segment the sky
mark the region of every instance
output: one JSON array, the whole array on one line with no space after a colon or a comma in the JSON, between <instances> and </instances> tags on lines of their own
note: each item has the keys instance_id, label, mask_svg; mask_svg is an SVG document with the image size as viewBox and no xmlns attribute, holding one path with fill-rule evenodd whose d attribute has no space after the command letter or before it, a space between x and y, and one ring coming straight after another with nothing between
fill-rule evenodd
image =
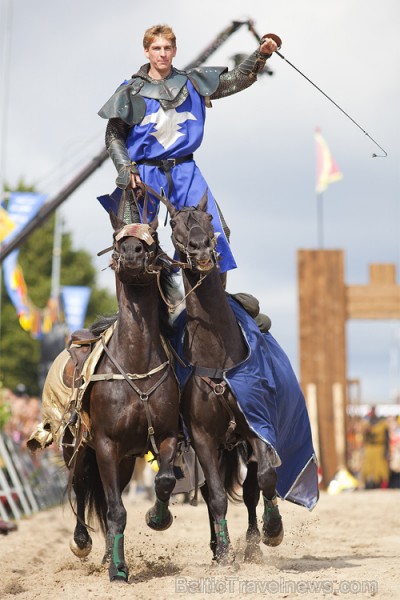
<instances>
[{"instance_id":1,"label":"sky","mask_svg":"<svg viewBox=\"0 0 400 600\"><path fill-rule=\"evenodd\" d=\"M400 8L399 0L256 0L220 2L204 0L200 3L177 0L144 2L121 0L100 3L96 0L0 0L1 68L1 180L15 187L21 178L51 198L104 148L105 122L96 113L120 83L145 63L142 46L143 31L155 23L169 23L176 32L178 51L174 64L180 69L197 57L231 21L252 19L259 34L276 32L283 41L281 53L348 113L361 126L361 130L286 62L276 55L268 61L274 75L263 77L247 91L215 102L207 114L206 132L202 147L196 153L196 161L215 196L232 231L231 245L239 267L228 275L228 292L250 292L259 298L262 309L272 320L272 333L286 351L297 374L299 369L297 250L318 248L317 200L315 192L316 164L314 130L319 127L344 178L328 188L323 197L323 248L344 250L346 284L367 284L370 263L395 263L399 283L400 241L399 167L400 45L398 31ZM390 402L400 387L400 321L351 321L346 324L348 377L360 379L363 402ZM97 252L111 243L111 225L95 197L113 191L116 172L109 159L60 208L65 230L72 233L75 246L90 251L98 273L98 284L113 290L113 274L107 267L108 256L96 257ZM255 38L242 26L206 63L232 67L232 56L238 52L251 53L256 47ZM382 153L363 132L367 132L389 155L385 158L372 158L372 153ZM165 249L169 248L169 227L160 233Z\"/></svg>"}]
</instances>

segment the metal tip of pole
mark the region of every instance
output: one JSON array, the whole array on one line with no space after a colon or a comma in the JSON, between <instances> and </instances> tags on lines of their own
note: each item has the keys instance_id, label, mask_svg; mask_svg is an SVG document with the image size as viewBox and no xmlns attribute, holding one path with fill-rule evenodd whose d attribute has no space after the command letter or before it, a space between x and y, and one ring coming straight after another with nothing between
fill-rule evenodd
<instances>
[{"instance_id":1,"label":"metal tip of pole","mask_svg":"<svg viewBox=\"0 0 400 600\"><path fill-rule=\"evenodd\" d=\"M372 158L379 157L383 158L387 157L387 153L363 128L346 112L327 94L319 87L309 78L292 63L283 56L278 50L274 52L295 70L312 85L322 94L335 106L365 134L384 154L380 155L372 154Z\"/></svg>"}]
</instances>

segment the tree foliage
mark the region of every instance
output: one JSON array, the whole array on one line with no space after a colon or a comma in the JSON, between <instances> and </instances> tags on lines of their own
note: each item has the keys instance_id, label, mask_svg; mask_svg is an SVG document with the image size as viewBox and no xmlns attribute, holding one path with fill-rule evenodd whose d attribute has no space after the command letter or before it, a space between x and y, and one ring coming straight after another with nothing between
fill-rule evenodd
<instances>
[{"instance_id":1,"label":"tree foliage","mask_svg":"<svg viewBox=\"0 0 400 600\"><path fill-rule=\"evenodd\" d=\"M18 383L23 382L31 394L38 394L38 370L40 358L40 340L33 339L30 334L24 331L19 324L15 309L8 297L3 284L2 291L0 321L1 325L0 348L0 385L14 389ZM29 296L35 306L41 309L45 308L50 297L54 227L55 219L54 214L27 239L20 249L18 260L23 272ZM86 325L96 319L98 315L116 312L117 306L114 293L96 286L96 272L89 253L80 249L73 249L71 233L62 233L62 252L60 286L69 285L83 285L92 288L86 318ZM25 185L23 191L28 191Z\"/></svg>"}]
</instances>

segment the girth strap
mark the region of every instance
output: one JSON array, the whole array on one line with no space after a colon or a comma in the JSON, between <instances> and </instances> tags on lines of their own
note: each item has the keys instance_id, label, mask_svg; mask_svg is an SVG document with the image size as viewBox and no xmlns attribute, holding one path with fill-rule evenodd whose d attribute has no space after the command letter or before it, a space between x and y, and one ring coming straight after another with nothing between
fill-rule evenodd
<instances>
[{"instance_id":1,"label":"girth strap","mask_svg":"<svg viewBox=\"0 0 400 600\"><path fill-rule=\"evenodd\" d=\"M103 338L102 339L103 349L111 361L119 371L123 377L134 391L136 392L143 404L145 409L148 427L148 435L153 449L154 455L158 457L159 453L154 436L154 430L151 419L150 411L148 405L148 398L161 384L168 376L170 368L170 362L163 363L163 366L166 366L166 370L158 381L146 392L142 392L133 382L128 376L119 364L117 360L113 357L106 345Z\"/></svg>"},{"instance_id":2,"label":"girth strap","mask_svg":"<svg viewBox=\"0 0 400 600\"><path fill-rule=\"evenodd\" d=\"M223 369L215 368L211 368L203 367L198 365L194 365L193 368L193 374L202 377L206 377L218 379L224 379L225 372Z\"/></svg>"},{"instance_id":3,"label":"girth strap","mask_svg":"<svg viewBox=\"0 0 400 600\"><path fill-rule=\"evenodd\" d=\"M208 369L204 367L199 367L195 366L195 375L200 376L202 380L210 386L218 399L220 401L227 411L229 416L229 424L225 436L225 445L228 447L233 445L229 441L237 426L236 419L227 399L225 398L224 394L228 383L220 375L212 375L216 379L221 379L220 383L213 381L209 376L201 374L201 371L217 372L224 373L224 371L217 369Z\"/></svg>"}]
</instances>

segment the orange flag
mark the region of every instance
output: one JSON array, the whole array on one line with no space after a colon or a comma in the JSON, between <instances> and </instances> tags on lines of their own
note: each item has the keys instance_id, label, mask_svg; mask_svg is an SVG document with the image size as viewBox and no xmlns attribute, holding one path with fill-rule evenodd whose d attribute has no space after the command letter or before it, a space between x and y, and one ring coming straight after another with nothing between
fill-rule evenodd
<instances>
[{"instance_id":1,"label":"orange flag","mask_svg":"<svg viewBox=\"0 0 400 600\"><path fill-rule=\"evenodd\" d=\"M326 143L320 132L318 127L315 132L316 151L317 161L316 194L320 194L326 190L329 184L341 180L343 176L334 160Z\"/></svg>"}]
</instances>

